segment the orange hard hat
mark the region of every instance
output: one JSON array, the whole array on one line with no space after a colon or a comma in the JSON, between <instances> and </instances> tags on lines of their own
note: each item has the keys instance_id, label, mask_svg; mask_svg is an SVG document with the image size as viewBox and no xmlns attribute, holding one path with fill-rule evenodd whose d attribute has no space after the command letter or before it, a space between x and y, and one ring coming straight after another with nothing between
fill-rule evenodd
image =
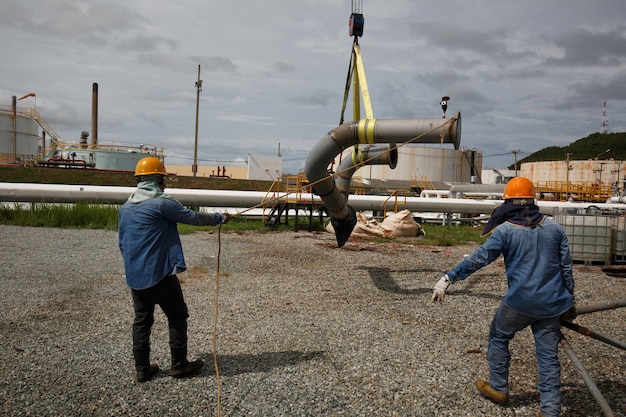
<instances>
[{"instance_id":1,"label":"orange hard hat","mask_svg":"<svg viewBox=\"0 0 626 417\"><path fill-rule=\"evenodd\" d=\"M508 182L504 190L503 199L528 198L535 199L535 191L533 183L529 179L522 177L515 177Z\"/></svg>"},{"instance_id":2,"label":"orange hard hat","mask_svg":"<svg viewBox=\"0 0 626 417\"><path fill-rule=\"evenodd\" d=\"M153 175L155 174L162 175L166 176L167 174L164 165L162 161L155 157L144 157L137 163L135 171L135 176Z\"/></svg>"}]
</instances>

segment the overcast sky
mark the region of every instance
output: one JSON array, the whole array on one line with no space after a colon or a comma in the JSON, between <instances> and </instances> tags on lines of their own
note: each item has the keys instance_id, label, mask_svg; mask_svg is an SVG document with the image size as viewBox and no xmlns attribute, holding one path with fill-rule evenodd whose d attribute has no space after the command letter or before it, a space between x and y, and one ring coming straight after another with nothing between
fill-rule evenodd
<instances>
[{"instance_id":1,"label":"overcast sky","mask_svg":"<svg viewBox=\"0 0 626 417\"><path fill-rule=\"evenodd\" d=\"M193 163L198 64L203 82L199 114L199 165L233 165L234 160L247 160L248 154L276 155L280 144L285 172L298 172L312 147L339 122L352 43L348 28L351 0L184 0L172 1L150 0L0 0L0 105L10 105L12 95L37 94L18 102L18 107L34 107L65 141L77 141L81 131L91 131L92 83L99 84L99 140L151 144L164 147L168 166ZM513 151L519 149L521 158L546 146L563 146L601 129L603 100L607 101L608 132L626 131L626 3L622 0L439 0L362 0L366 26L360 44L375 118L384 119L441 117L440 97L450 96L448 115L462 112L462 147L479 149L484 155L483 167L502 167L514 163ZM349 106L346 121L353 116Z\"/></svg>"}]
</instances>

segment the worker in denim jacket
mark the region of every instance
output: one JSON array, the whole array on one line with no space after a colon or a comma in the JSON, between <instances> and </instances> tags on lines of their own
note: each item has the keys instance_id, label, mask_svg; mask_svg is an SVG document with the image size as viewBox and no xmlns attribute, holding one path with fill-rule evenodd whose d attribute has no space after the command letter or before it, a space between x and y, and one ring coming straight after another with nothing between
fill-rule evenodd
<instances>
[{"instance_id":1,"label":"worker in denim jacket","mask_svg":"<svg viewBox=\"0 0 626 417\"><path fill-rule=\"evenodd\" d=\"M171 361L170 376L178 378L196 374L204 365L203 360L187 361L187 320L189 315L177 274L186 270L181 242L176 223L195 225L216 225L227 223L231 217L228 213L203 213L186 208L181 203L164 193L166 172L164 164L157 158L147 157L140 160L136 167L137 189L121 207L119 215L119 246L124 262L127 284L131 290L135 314L132 332L136 378L138 382L147 382L159 372L158 364L150 364L150 337L154 316L155 305L159 305L168 320Z\"/></svg>"},{"instance_id":2,"label":"worker in denim jacket","mask_svg":"<svg viewBox=\"0 0 626 417\"><path fill-rule=\"evenodd\" d=\"M450 284L462 280L503 255L508 285L508 290L492 321L489 334L488 359L490 374L489 381L478 379L475 384L482 395L498 404L507 405L509 400L509 368L511 357L508 343L518 331L530 326L534 336L539 378L538 387L540 394L540 417L555 417L561 413L560 366L558 355L558 346L562 336L560 329L560 316L574 309L574 284L572 272L572 264L567 237L558 223L540 213L535 201L535 191L531 181L520 176L509 181L504 190L504 203L495 209L483 232L483 236L490 234L486 242L441 278L434 287L432 301L442 301Z\"/></svg>"}]
</instances>

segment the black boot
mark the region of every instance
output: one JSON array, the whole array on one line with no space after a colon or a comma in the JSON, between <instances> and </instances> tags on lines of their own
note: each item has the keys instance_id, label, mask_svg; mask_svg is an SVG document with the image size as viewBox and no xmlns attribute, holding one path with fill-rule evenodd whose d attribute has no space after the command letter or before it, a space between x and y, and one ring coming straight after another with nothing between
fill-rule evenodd
<instances>
[{"instance_id":1,"label":"black boot","mask_svg":"<svg viewBox=\"0 0 626 417\"><path fill-rule=\"evenodd\" d=\"M133 350L134 360L135 360L136 378L137 382L146 382L152 379L159 371L159 367L157 363L150 364L149 358L150 354L150 351L145 349L139 350Z\"/></svg>"},{"instance_id":2,"label":"black boot","mask_svg":"<svg viewBox=\"0 0 626 417\"><path fill-rule=\"evenodd\" d=\"M187 359L187 350L183 348L178 348L174 349L171 349L172 359L172 366L170 371L170 375L174 378L181 378L193 375L199 372L204 365L204 361L200 359L195 360L190 363Z\"/></svg>"}]
</instances>

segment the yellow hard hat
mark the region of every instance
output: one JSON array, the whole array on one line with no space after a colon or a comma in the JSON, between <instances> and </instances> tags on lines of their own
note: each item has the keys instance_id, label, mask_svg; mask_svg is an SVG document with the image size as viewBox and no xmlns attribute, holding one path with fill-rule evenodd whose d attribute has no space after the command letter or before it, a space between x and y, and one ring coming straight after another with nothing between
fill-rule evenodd
<instances>
[{"instance_id":1,"label":"yellow hard hat","mask_svg":"<svg viewBox=\"0 0 626 417\"><path fill-rule=\"evenodd\" d=\"M153 175L156 174L167 176L167 174L163 162L157 158L153 157L144 157L137 163L135 171L135 176Z\"/></svg>"},{"instance_id":2,"label":"yellow hard hat","mask_svg":"<svg viewBox=\"0 0 626 417\"><path fill-rule=\"evenodd\" d=\"M507 184L504 191L503 199L528 198L535 199L535 191L533 183L529 179L522 177L517 177L510 180Z\"/></svg>"}]
</instances>

